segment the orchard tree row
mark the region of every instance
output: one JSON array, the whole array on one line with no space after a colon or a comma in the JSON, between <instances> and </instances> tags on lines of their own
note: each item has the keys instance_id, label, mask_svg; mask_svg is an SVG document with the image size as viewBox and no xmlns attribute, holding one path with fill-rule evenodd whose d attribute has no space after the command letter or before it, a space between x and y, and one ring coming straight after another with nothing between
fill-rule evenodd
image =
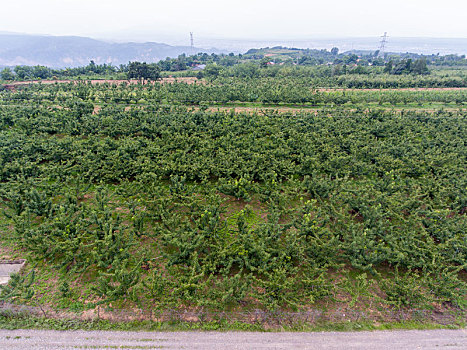
<instances>
[{"instance_id":1,"label":"orchard tree row","mask_svg":"<svg viewBox=\"0 0 467 350\"><path fill-rule=\"evenodd\" d=\"M48 288L49 293L38 293L35 297L55 305L77 309L99 304L130 308L138 306L148 309L197 309L230 310L249 309L288 310L341 304L350 309L371 305L377 308L442 308L452 310L467 306L465 273L467 264L467 117L464 112L398 112L375 109L353 112L330 109L320 113L266 111L261 113L210 112L154 102L149 109L104 102L97 114L94 110L95 100L107 101L112 94L152 100L161 88L174 94L178 88L194 96L214 86L184 84L99 86L80 84L59 84L51 86L34 85L28 88L0 93L0 156L1 238L35 265L39 281L30 288ZM42 278L53 271L53 281ZM236 83L218 85L236 89ZM62 106L54 103L65 96Z\"/></svg>"}]
</instances>

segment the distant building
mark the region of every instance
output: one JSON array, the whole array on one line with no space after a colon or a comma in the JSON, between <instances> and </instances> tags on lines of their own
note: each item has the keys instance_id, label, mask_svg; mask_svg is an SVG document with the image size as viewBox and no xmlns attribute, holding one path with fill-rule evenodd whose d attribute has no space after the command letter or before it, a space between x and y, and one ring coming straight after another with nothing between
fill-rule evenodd
<instances>
[{"instance_id":1,"label":"distant building","mask_svg":"<svg viewBox=\"0 0 467 350\"><path fill-rule=\"evenodd\" d=\"M195 71L201 71L205 69L206 65L204 64L198 64L200 65L196 65L192 67L192 70Z\"/></svg>"}]
</instances>

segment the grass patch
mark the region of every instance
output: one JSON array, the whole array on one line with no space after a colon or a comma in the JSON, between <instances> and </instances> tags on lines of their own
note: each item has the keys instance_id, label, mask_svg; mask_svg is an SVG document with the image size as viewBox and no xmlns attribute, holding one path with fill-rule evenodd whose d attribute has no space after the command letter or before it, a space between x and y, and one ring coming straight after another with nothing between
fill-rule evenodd
<instances>
[{"instance_id":1,"label":"grass patch","mask_svg":"<svg viewBox=\"0 0 467 350\"><path fill-rule=\"evenodd\" d=\"M142 321L116 322L105 320L87 320L55 319L33 316L26 314L19 314L1 313L0 318L0 328L9 330L22 329L72 330L97 330L120 331L234 331L263 332L328 332L335 331L339 332L358 331L397 330L422 330L445 329L461 329L466 327L465 320L459 320L451 324L441 324L428 321L378 322L372 321L356 321L336 322L326 321L309 324L302 323L291 326L271 327L271 326L234 321L186 322L177 321L171 322ZM152 339L144 339L144 341L152 341Z\"/></svg>"}]
</instances>

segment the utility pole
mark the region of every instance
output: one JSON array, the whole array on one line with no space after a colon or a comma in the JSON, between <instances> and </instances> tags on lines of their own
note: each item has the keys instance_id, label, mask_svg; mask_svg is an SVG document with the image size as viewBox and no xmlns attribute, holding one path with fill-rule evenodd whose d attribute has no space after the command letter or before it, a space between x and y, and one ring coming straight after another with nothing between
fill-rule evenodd
<instances>
[{"instance_id":1,"label":"utility pole","mask_svg":"<svg viewBox=\"0 0 467 350\"><path fill-rule=\"evenodd\" d=\"M383 57L384 59L384 54L386 45L388 41L388 36L386 31L382 37L381 37L382 39L380 43L380 47L378 57Z\"/></svg>"},{"instance_id":2,"label":"utility pole","mask_svg":"<svg viewBox=\"0 0 467 350\"><path fill-rule=\"evenodd\" d=\"M191 50L192 56L194 53L194 39L193 32L190 32L190 36Z\"/></svg>"}]
</instances>

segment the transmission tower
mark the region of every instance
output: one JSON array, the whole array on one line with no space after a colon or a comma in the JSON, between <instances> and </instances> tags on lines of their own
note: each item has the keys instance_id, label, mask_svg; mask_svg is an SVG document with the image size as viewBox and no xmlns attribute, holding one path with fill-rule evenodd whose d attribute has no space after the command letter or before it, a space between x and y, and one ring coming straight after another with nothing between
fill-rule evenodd
<instances>
[{"instance_id":1,"label":"transmission tower","mask_svg":"<svg viewBox=\"0 0 467 350\"><path fill-rule=\"evenodd\" d=\"M382 38L380 44L379 52L378 57L384 56L385 48L388 41L388 36L386 31L383 36L380 38Z\"/></svg>"},{"instance_id":2,"label":"transmission tower","mask_svg":"<svg viewBox=\"0 0 467 350\"><path fill-rule=\"evenodd\" d=\"M192 54L194 54L194 39L193 32L190 32L190 36L191 50Z\"/></svg>"}]
</instances>

